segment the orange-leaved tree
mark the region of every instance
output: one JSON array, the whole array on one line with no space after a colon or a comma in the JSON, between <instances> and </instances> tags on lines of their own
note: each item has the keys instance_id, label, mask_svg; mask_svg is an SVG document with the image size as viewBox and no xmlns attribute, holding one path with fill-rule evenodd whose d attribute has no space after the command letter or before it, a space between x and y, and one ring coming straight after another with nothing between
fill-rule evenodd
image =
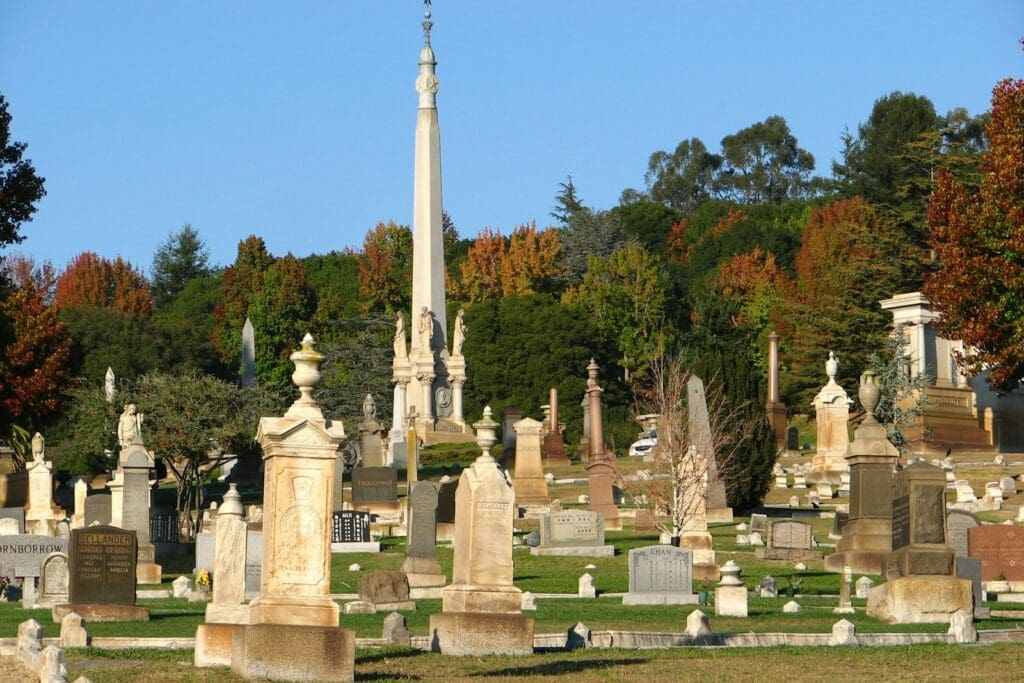
<instances>
[{"instance_id":1,"label":"orange-leaved tree","mask_svg":"<svg viewBox=\"0 0 1024 683\"><path fill-rule=\"evenodd\" d=\"M412 233L408 226L403 226L390 221L379 223L365 234L363 250L358 262L358 276L363 307L367 312L371 311L392 313L398 310L407 310L411 304L412 244Z\"/></svg>"},{"instance_id":2,"label":"orange-leaved tree","mask_svg":"<svg viewBox=\"0 0 1024 683\"><path fill-rule=\"evenodd\" d=\"M114 309L126 314L145 316L153 311L154 305L147 282L143 274L120 256L111 260L91 252L83 252L71 260L56 281L55 302L58 308L85 306Z\"/></svg>"},{"instance_id":3,"label":"orange-leaved tree","mask_svg":"<svg viewBox=\"0 0 1024 683\"><path fill-rule=\"evenodd\" d=\"M931 247L935 250L940 268L926 278L924 292L934 308L941 312L940 329L946 337L963 340L968 348L964 359L971 370L990 369L989 381L997 390L1006 391L1016 388L1024 377L1024 274L1024 80L1005 79L994 87L989 121L986 130L990 147L982 157L982 178L978 191L972 194L947 170L939 171L937 187L931 196L927 216Z\"/></svg>"}]
</instances>

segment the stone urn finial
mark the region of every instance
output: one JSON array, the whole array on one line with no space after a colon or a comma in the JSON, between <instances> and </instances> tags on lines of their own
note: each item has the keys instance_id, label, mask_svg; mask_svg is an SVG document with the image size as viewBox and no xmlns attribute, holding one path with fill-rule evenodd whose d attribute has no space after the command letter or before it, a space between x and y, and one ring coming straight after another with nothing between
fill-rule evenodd
<instances>
[{"instance_id":1,"label":"stone urn finial","mask_svg":"<svg viewBox=\"0 0 1024 683\"><path fill-rule=\"evenodd\" d=\"M826 362L825 366L826 372L830 382L834 382L838 369L839 363L833 352L830 349L829 354L829 358Z\"/></svg>"},{"instance_id":2,"label":"stone urn finial","mask_svg":"<svg viewBox=\"0 0 1024 683\"><path fill-rule=\"evenodd\" d=\"M317 405L312 396L313 389L321 382L321 375L319 367L324 356L315 350L315 342L311 334L307 333L301 343L301 349L291 354L289 359L295 364L295 369L291 376L292 381L300 391L301 395L295 405Z\"/></svg>"},{"instance_id":3,"label":"stone urn finial","mask_svg":"<svg viewBox=\"0 0 1024 683\"><path fill-rule=\"evenodd\" d=\"M588 374L588 378L587 382L588 386L594 386L597 384L598 372L600 368L596 362L595 358L592 357L587 367Z\"/></svg>"},{"instance_id":4,"label":"stone urn finial","mask_svg":"<svg viewBox=\"0 0 1024 683\"><path fill-rule=\"evenodd\" d=\"M490 407L486 406L483 412L483 418L472 425L476 432L477 436L476 442L483 452L477 459L478 462L496 462L490 454L490 448L497 442L496 431L499 424L492 419L492 411Z\"/></svg>"},{"instance_id":5,"label":"stone urn finial","mask_svg":"<svg viewBox=\"0 0 1024 683\"><path fill-rule=\"evenodd\" d=\"M224 495L222 504L218 510L218 516L223 515L232 515L240 517L244 516L244 509L241 503L240 495L237 489L237 484L231 483L228 490Z\"/></svg>"},{"instance_id":6,"label":"stone urn finial","mask_svg":"<svg viewBox=\"0 0 1024 683\"><path fill-rule=\"evenodd\" d=\"M865 409L867 414L864 421L870 423L877 423L874 413L879 401L880 395L880 387L879 380L875 372L871 370L865 370L860 377L860 385L858 395L862 405Z\"/></svg>"}]
</instances>

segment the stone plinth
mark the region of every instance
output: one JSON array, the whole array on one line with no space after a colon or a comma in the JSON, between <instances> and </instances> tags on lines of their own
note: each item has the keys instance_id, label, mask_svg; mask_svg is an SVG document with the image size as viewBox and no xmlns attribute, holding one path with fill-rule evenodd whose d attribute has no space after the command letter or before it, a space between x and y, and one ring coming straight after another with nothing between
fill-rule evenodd
<instances>
[{"instance_id":1,"label":"stone plinth","mask_svg":"<svg viewBox=\"0 0 1024 683\"><path fill-rule=\"evenodd\" d=\"M811 482L827 482L839 486L841 473L849 470L849 465L846 459L849 449L848 427L849 409L852 403L845 391L834 379L839 365L831 351L830 358L826 365L826 369L829 379L827 384L818 392L813 401L816 414L817 436L817 450L812 460L807 480Z\"/></svg>"},{"instance_id":2,"label":"stone plinth","mask_svg":"<svg viewBox=\"0 0 1024 683\"><path fill-rule=\"evenodd\" d=\"M969 614L973 613L972 581L948 576L905 576L887 582L870 590L868 595L867 614L887 623L947 623L957 611L964 610Z\"/></svg>"},{"instance_id":3,"label":"stone plinth","mask_svg":"<svg viewBox=\"0 0 1024 683\"><path fill-rule=\"evenodd\" d=\"M593 358L588 366L587 399L589 410L589 454L586 464L588 477L589 509L604 516L604 529L621 530L622 524L618 509L614 501L613 487L618 478L613 464L614 455L606 451L603 435L602 400L603 389L598 385L597 380L599 367Z\"/></svg>"},{"instance_id":4,"label":"stone plinth","mask_svg":"<svg viewBox=\"0 0 1024 683\"><path fill-rule=\"evenodd\" d=\"M150 612L148 608L131 605L109 604L72 604L58 605L52 608L51 615L54 622L60 623L64 617L73 612L79 614L87 623L96 622L125 621L150 621Z\"/></svg>"},{"instance_id":5,"label":"stone plinth","mask_svg":"<svg viewBox=\"0 0 1024 683\"><path fill-rule=\"evenodd\" d=\"M534 618L518 614L453 613L432 614L430 621L431 649L435 652L460 656L505 655L529 655L533 653Z\"/></svg>"},{"instance_id":6,"label":"stone plinth","mask_svg":"<svg viewBox=\"0 0 1024 683\"><path fill-rule=\"evenodd\" d=\"M355 636L353 631L338 628L301 625L259 624L235 628L232 633L231 667L234 673L248 679L268 679L286 681L354 681L354 662Z\"/></svg>"},{"instance_id":7,"label":"stone plinth","mask_svg":"<svg viewBox=\"0 0 1024 683\"><path fill-rule=\"evenodd\" d=\"M520 506L549 506L550 500L542 464L541 439L543 424L530 418L524 418L513 425L516 435L516 455L513 482L516 504Z\"/></svg>"},{"instance_id":8,"label":"stone plinth","mask_svg":"<svg viewBox=\"0 0 1024 683\"><path fill-rule=\"evenodd\" d=\"M195 637L194 666L200 668L219 666L230 667L231 663L233 636L235 630L238 626L231 623L205 623L198 626Z\"/></svg>"}]
</instances>

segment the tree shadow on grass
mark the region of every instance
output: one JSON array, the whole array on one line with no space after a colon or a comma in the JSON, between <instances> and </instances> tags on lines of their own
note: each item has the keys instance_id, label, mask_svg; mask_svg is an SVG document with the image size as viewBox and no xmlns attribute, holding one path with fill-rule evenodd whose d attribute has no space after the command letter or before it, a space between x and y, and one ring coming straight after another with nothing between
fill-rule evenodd
<instances>
[{"instance_id":1,"label":"tree shadow on grass","mask_svg":"<svg viewBox=\"0 0 1024 683\"><path fill-rule=\"evenodd\" d=\"M419 676L408 674L392 672L374 672L372 673L356 673L355 678L356 681L401 680L415 681L416 680L423 680Z\"/></svg>"},{"instance_id":2,"label":"tree shadow on grass","mask_svg":"<svg viewBox=\"0 0 1024 683\"><path fill-rule=\"evenodd\" d=\"M593 669L601 669L616 666L631 665L648 663L648 659L634 658L614 660L598 659L558 661L530 666L512 667L494 671L481 672L473 675L476 677L509 676L525 676L558 675L580 673Z\"/></svg>"}]
</instances>

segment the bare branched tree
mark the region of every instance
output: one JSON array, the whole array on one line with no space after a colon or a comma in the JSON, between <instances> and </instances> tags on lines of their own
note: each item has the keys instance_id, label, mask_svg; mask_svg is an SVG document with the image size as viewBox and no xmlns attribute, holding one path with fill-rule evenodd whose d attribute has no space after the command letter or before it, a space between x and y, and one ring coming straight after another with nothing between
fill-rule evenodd
<instances>
[{"instance_id":1,"label":"bare branched tree","mask_svg":"<svg viewBox=\"0 0 1024 683\"><path fill-rule=\"evenodd\" d=\"M637 401L638 414L658 413L658 443L644 459L650 467L623 481L624 485L639 505L645 503L651 505L656 513L667 515L669 520L657 526L677 539L687 532L706 532L706 512L709 500L715 503L716 491L724 507L724 479L729 477L738 460L735 455L749 440L752 430L744 415L743 406L729 408L712 377L706 393L706 413L701 404L701 392L694 392L695 377L682 357L665 357L650 363L650 380Z\"/></svg>"}]
</instances>

